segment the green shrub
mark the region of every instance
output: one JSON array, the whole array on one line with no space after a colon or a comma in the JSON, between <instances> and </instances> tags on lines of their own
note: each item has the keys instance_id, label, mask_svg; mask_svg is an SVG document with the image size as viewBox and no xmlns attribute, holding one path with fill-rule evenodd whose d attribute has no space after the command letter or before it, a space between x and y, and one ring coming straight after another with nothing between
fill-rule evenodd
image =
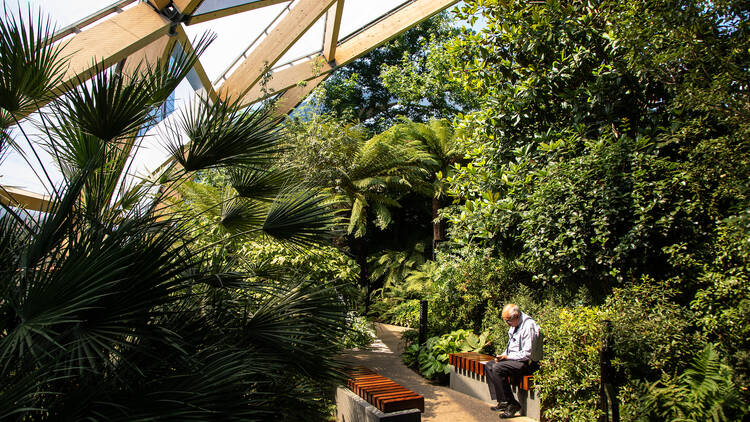
<instances>
[{"instance_id":1,"label":"green shrub","mask_svg":"<svg viewBox=\"0 0 750 422\"><path fill-rule=\"evenodd\" d=\"M718 232L717 246L719 250L716 260L712 262L711 268L702 275L700 281L704 287L697 292L691 304L691 309L695 312L698 325L711 342L715 343L719 352L734 369L734 381L742 390L746 401L750 401L750 259L750 209L743 212L739 217L727 220Z\"/></svg>"},{"instance_id":2,"label":"green shrub","mask_svg":"<svg viewBox=\"0 0 750 422\"><path fill-rule=\"evenodd\" d=\"M482 322L491 306L503 303L518 292L519 282L526 278L522 268L514 261L493 255L492 249L484 249L471 245L458 249L439 253L437 260L440 266L435 273L436 278L430 298L430 312L435 315L431 322L440 333L466 327L479 332L482 328Z\"/></svg>"},{"instance_id":3,"label":"green shrub","mask_svg":"<svg viewBox=\"0 0 750 422\"><path fill-rule=\"evenodd\" d=\"M695 299L692 303L692 308L698 316L698 325L711 341L717 342L718 349L734 369L734 381L744 390L746 400L750 398L750 267L740 271L734 271L728 274L708 273L704 275L704 281L710 282L709 286L696 294Z\"/></svg>"},{"instance_id":4,"label":"green shrub","mask_svg":"<svg viewBox=\"0 0 750 422\"><path fill-rule=\"evenodd\" d=\"M389 311L390 315L389 321L393 324L412 328L416 328L419 326L420 318L420 301L415 299L405 301L395 306Z\"/></svg>"},{"instance_id":5,"label":"green shrub","mask_svg":"<svg viewBox=\"0 0 750 422\"><path fill-rule=\"evenodd\" d=\"M410 300L406 300L396 297L386 297L376 302L371 305L371 314L375 316L376 320L390 324L412 328L418 327L420 319L419 300L414 299Z\"/></svg>"},{"instance_id":6,"label":"green shrub","mask_svg":"<svg viewBox=\"0 0 750 422\"><path fill-rule=\"evenodd\" d=\"M691 311L678 303L679 292L667 282L659 282L644 276L640 282L620 289L615 289L604 305L613 326L611 343L622 380L641 379L652 381L657 380L662 370L682 372L697 351L701 349L705 341L695 329L695 317Z\"/></svg>"},{"instance_id":7,"label":"green shrub","mask_svg":"<svg viewBox=\"0 0 750 422\"><path fill-rule=\"evenodd\" d=\"M557 421L582 422L596 421L600 412L599 405L600 370L599 365L599 352L602 342L602 322L607 314L597 307L580 307L548 309L538 320L544 334L545 354L535 381L540 390L544 415L547 419Z\"/></svg>"},{"instance_id":8,"label":"green shrub","mask_svg":"<svg viewBox=\"0 0 750 422\"><path fill-rule=\"evenodd\" d=\"M353 349L351 348L365 349L369 347L375 337L373 326L373 324L364 317L358 315L354 312L349 312L347 316L347 323L348 329L342 340L342 347L345 349Z\"/></svg>"}]
</instances>

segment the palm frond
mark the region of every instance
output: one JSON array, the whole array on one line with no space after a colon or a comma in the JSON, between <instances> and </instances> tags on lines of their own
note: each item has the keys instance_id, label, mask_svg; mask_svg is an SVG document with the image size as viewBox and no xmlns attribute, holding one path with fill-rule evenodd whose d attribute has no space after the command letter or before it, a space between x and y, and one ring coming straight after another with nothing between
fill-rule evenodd
<instances>
[{"instance_id":1,"label":"palm frond","mask_svg":"<svg viewBox=\"0 0 750 422\"><path fill-rule=\"evenodd\" d=\"M204 214L214 217L220 217L223 192L221 189L207 184L188 181L179 186L177 190L184 201L190 205L189 209L193 211L193 215Z\"/></svg>"},{"instance_id":2,"label":"palm frond","mask_svg":"<svg viewBox=\"0 0 750 422\"><path fill-rule=\"evenodd\" d=\"M277 353L279 358L286 359L301 373L315 379L322 379L335 374L338 365L330 358L336 349L336 339L343 335L346 330L344 304L339 301L334 286L316 287L306 283L300 283L288 289L283 289L274 297L268 299L254 312L245 327L248 342L264 349Z\"/></svg>"},{"instance_id":3,"label":"palm frond","mask_svg":"<svg viewBox=\"0 0 750 422\"><path fill-rule=\"evenodd\" d=\"M217 37L215 33L208 31L203 33L199 39L191 42L193 47L192 51L187 51L180 46L176 46L172 55L166 60L158 59L155 64L145 62L136 67L131 73L131 77L141 79L147 84L151 97L150 105L159 107L173 93L180 83L189 73L193 69L199 58Z\"/></svg>"},{"instance_id":4,"label":"palm frond","mask_svg":"<svg viewBox=\"0 0 750 422\"><path fill-rule=\"evenodd\" d=\"M141 374L129 374L125 370L123 379L110 383L92 381L90 385L85 385L70 396L77 404L76 409L53 409L64 415L75 415L77 419L94 419L114 421L145 421L163 419L193 421L216 420L241 421L261 419L267 411L257 408L258 401L248 400L247 395L251 390L251 368L257 368L249 358L248 352L234 348L226 348L222 350L210 349L200 351L190 357L176 356L166 360L155 359L150 368ZM141 382L133 382L134 378Z\"/></svg>"},{"instance_id":5,"label":"palm frond","mask_svg":"<svg viewBox=\"0 0 750 422\"><path fill-rule=\"evenodd\" d=\"M0 107L17 118L23 117L51 98L55 87L60 84L67 65L66 58L60 54L64 44L53 44L51 40L55 30L50 20L39 13L34 14L29 6L26 21L19 16L15 16L7 10L7 5L3 3L4 19L0 21ZM11 120L3 119L6 125Z\"/></svg>"},{"instance_id":6,"label":"palm frond","mask_svg":"<svg viewBox=\"0 0 750 422\"><path fill-rule=\"evenodd\" d=\"M291 179L289 171L275 169L269 170L265 170L249 168L233 168L229 170L229 179L232 186L242 197L263 200L271 200L278 195L283 188L286 182Z\"/></svg>"},{"instance_id":7,"label":"palm frond","mask_svg":"<svg viewBox=\"0 0 750 422\"><path fill-rule=\"evenodd\" d=\"M375 216L375 222L376 226L382 230L385 230L389 226L392 221L392 216L390 211L388 207L382 202L377 202L372 205L372 209Z\"/></svg>"},{"instance_id":8,"label":"palm frond","mask_svg":"<svg viewBox=\"0 0 750 422\"><path fill-rule=\"evenodd\" d=\"M84 133L92 135L106 142L134 136L138 131L153 122L153 109L163 103L190 71L198 59L198 55L212 42L215 36L211 34L204 34L197 44L196 54L181 51L165 62L159 59L155 64L139 64L131 74L122 74L116 67L106 68L100 63L95 64L92 78L86 82L79 77L76 83L69 85L65 94L54 102L55 113L65 125L72 125Z\"/></svg>"},{"instance_id":9,"label":"palm frond","mask_svg":"<svg viewBox=\"0 0 750 422\"><path fill-rule=\"evenodd\" d=\"M366 228L366 211L367 203L363 195L356 195L353 203L351 207L351 213L347 230L348 233L355 232L355 237L360 237L364 235Z\"/></svg>"},{"instance_id":10,"label":"palm frond","mask_svg":"<svg viewBox=\"0 0 750 422\"><path fill-rule=\"evenodd\" d=\"M300 189L280 194L271 205L262 228L263 232L277 239L303 245L309 245L322 242L330 238L334 217L326 202L326 198L315 191Z\"/></svg>"},{"instance_id":11,"label":"palm frond","mask_svg":"<svg viewBox=\"0 0 750 422\"><path fill-rule=\"evenodd\" d=\"M152 93L149 80L123 75L114 68L105 69L101 64L95 64L93 77L87 81L81 79L67 87L67 92L53 103L55 113L64 125L71 125L82 132L96 137L105 142L115 141L136 132L152 120Z\"/></svg>"},{"instance_id":12,"label":"palm frond","mask_svg":"<svg viewBox=\"0 0 750 422\"><path fill-rule=\"evenodd\" d=\"M171 135L165 146L173 159L187 171L194 171L203 169L236 166L258 167L268 164L280 149L280 135L277 121L273 120L270 109L240 109L240 103L236 101L220 101L212 102L206 98L201 98L193 105L181 111L179 122L168 127ZM190 141L186 145L181 142L181 133L185 133Z\"/></svg>"},{"instance_id":13,"label":"palm frond","mask_svg":"<svg viewBox=\"0 0 750 422\"><path fill-rule=\"evenodd\" d=\"M238 197L232 189L228 187L224 189L225 193L221 203L221 211L219 223L222 227L230 233L248 232L259 227L264 223L264 219L268 210L265 205L254 200Z\"/></svg>"}]
</instances>

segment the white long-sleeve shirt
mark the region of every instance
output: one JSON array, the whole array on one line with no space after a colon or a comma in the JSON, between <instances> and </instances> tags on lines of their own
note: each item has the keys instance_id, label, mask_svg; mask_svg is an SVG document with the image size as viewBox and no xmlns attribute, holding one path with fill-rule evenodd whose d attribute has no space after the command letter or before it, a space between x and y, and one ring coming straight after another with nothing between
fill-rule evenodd
<instances>
[{"instance_id":1,"label":"white long-sleeve shirt","mask_svg":"<svg viewBox=\"0 0 750 422\"><path fill-rule=\"evenodd\" d=\"M509 341L504 353L509 360L526 361L539 361L542 357L542 348L540 334L540 326L530 317L522 312L519 325L516 327L510 327L508 331Z\"/></svg>"}]
</instances>

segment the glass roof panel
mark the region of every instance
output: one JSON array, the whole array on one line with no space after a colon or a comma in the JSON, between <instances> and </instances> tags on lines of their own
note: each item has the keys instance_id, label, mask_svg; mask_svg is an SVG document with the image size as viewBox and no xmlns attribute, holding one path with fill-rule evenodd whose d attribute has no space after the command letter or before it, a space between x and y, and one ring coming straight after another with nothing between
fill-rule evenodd
<instances>
[{"instance_id":1,"label":"glass roof panel","mask_svg":"<svg viewBox=\"0 0 750 422\"><path fill-rule=\"evenodd\" d=\"M343 39L356 32L361 28L377 20L382 16L408 2L408 0L381 0L377 1L367 0L345 0L342 16L342 20L339 35L339 40Z\"/></svg>"},{"instance_id":2,"label":"glass roof panel","mask_svg":"<svg viewBox=\"0 0 750 422\"><path fill-rule=\"evenodd\" d=\"M16 126L11 127L11 137L23 152L23 156L12 148L8 148L8 154L2 162L2 172L0 172L0 185L14 187L46 195L51 187L50 181L55 185L59 185L63 179L54 159L43 145L44 141L48 139L40 128L41 122L38 111L20 122L20 128ZM50 107L43 107L40 111L47 115ZM43 162L47 175L46 177L38 161ZM29 140L33 145L33 151L29 144Z\"/></svg>"},{"instance_id":3,"label":"glass roof panel","mask_svg":"<svg viewBox=\"0 0 750 422\"><path fill-rule=\"evenodd\" d=\"M107 1L95 0L16 0L4 2L4 5L15 14L20 9L25 13L31 5L32 14L41 10L44 15L49 16L57 31L79 22L95 14L100 11L121 3L130 3L126 6L131 6L137 2L137 0L124 1L122 0L111 0Z\"/></svg>"},{"instance_id":4,"label":"glass roof panel","mask_svg":"<svg viewBox=\"0 0 750 422\"><path fill-rule=\"evenodd\" d=\"M288 2L253 10L185 27L186 32L191 40L200 37L204 31L211 31L217 34L217 38L201 57L201 62L210 80L215 82L237 57L241 55L254 40L265 30L267 26L288 4Z\"/></svg>"},{"instance_id":5,"label":"glass roof panel","mask_svg":"<svg viewBox=\"0 0 750 422\"><path fill-rule=\"evenodd\" d=\"M273 67L285 64L321 51L323 47L323 39L325 27L325 14L314 24L308 30L278 61Z\"/></svg>"},{"instance_id":6,"label":"glass roof panel","mask_svg":"<svg viewBox=\"0 0 750 422\"><path fill-rule=\"evenodd\" d=\"M262 0L204 0L201 4L196 10L194 14L195 15L203 14L236 6L254 3L261 1Z\"/></svg>"}]
</instances>

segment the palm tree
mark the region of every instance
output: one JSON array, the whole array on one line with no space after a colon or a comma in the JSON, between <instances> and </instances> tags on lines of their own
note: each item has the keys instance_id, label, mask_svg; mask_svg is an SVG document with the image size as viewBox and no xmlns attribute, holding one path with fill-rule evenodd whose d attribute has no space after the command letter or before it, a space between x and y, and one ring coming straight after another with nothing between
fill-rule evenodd
<instances>
[{"instance_id":1,"label":"palm tree","mask_svg":"<svg viewBox=\"0 0 750 422\"><path fill-rule=\"evenodd\" d=\"M149 179L134 183L127 173L145 138L137 136L141 128L154 124L152 111L163 103L196 62L195 54L181 53L170 61L142 67L131 75L100 67L90 82L64 87L66 94L52 103L51 112L38 112L46 138L44 143L63 174L63 181L53 188L51 206L39 216L4 204L0 222L0 420L317 420L326 417L320 391L337 379L337 363L333 358L344 329L345 310L333 287L296 280L275 280L253 285L230 266L216 266L216 247L227 239L204 242L192 223L194 215L167 200L199 170L242 167L269 181L269 169L280 146L280 133L267 110L241 109L231 101L213 103L202 98L180 114L164 136L173 161ZM15 124L50 99L44 96L60 81L56 76L66 65L57 45L51 44L52 26L41 17L30 25L13 16L0 20L0 112L3 124L2 149L25 142L35 155L40 145L26 136L14 137L23 127ZM259 233L297 244L311 244L324 238L333 219L316 195L282 190L269 200L269 191L256 185L256 193L267 201L235 234ZM214 204L227 223L238 213L239 194L226 197ZM204 37L194 45L200 53L212 38ZM252 182L242 187L242 198L252 197Z\"/></svg>"},{"instance_id":2,"label":"palm tree","mask_svg":"<svg viewBox=\"0 0 750 422\"><path fill-rule=\"evenodd\" d=\"M431 160L424 163L433 164L427 168L431 172L428 179L431 183L432 210L433 224L433 248L440 241L444 239L444 228L443 223L439 216L439 210L443 207L445 198L447 194L444 180L452 171L454 164L462 160L465 153L458 142L458 138L449 121L442 119L434 119L426 123L417 123L405 119L399 124L395 125L388 131L394 139L419 144L429 153Z\"/></svg>"}]
</instances>

